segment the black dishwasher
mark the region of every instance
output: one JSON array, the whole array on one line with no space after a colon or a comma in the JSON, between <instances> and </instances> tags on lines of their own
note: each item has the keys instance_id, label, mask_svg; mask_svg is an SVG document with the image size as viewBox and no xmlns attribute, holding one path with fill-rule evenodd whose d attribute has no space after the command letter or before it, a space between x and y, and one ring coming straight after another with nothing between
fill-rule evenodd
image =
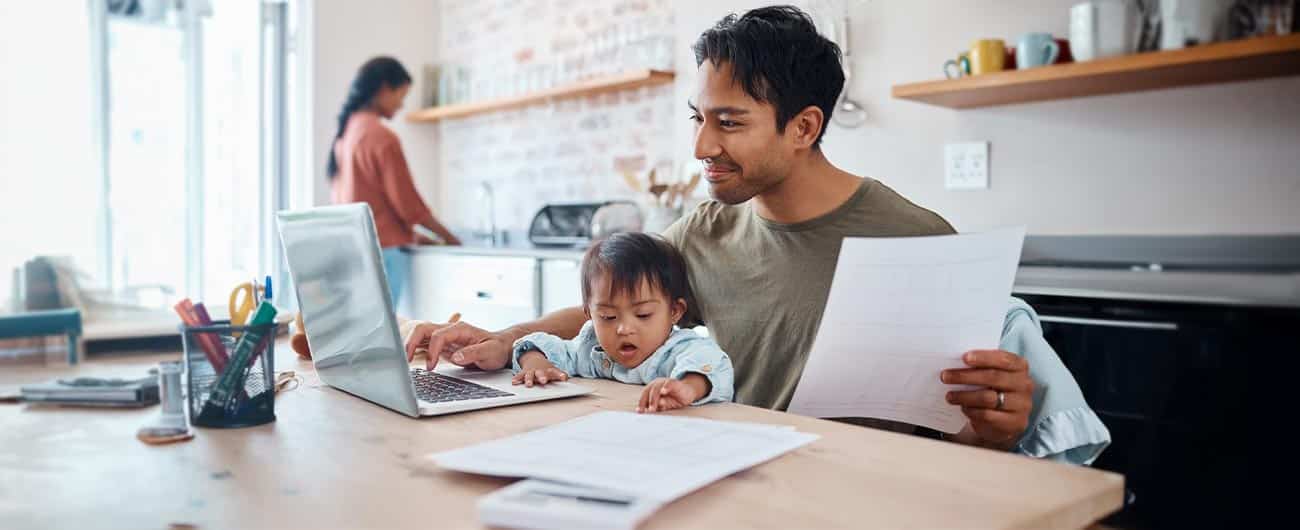
<instances>
[{"instance_id":1,"label":"black dishwasher","mask_svg":"<svg viewBox=\"0 0 1300 530\"><path fill-rule=\"evenodd\" d=\"M1102 522L1108 525L1127 528L1239 527L1246 517L1244 508L1250 441L1261 426L1251 424L1250 405L1262 406L1249 384L1249 374L1262 358L1295 352L1300 346L1300 310L1151 302L1058 296L1022 295L1041 315L1045 336L1077 380L1088 401L1111 432L1113 443L1093 465L1126 476L1126 508Z\"/></svg>"}]
</instances>

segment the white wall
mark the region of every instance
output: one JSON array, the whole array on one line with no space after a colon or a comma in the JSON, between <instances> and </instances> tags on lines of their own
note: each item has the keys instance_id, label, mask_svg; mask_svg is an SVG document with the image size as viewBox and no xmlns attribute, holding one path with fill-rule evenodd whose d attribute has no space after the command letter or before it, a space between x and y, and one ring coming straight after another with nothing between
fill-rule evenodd
<instances>
[{"instance_id":1,"label":"white wall","mask_svg":"<svg viewBox=\"0 0 1300 530\"><path fill-rule=\"evenodd\" d=\"M424 92L425 80L422 75L424 65L436 62L439 31L439 0L384 0L380 2L345 0L320 0L309 5L305 15L311 20L310 37L312 44L310 61L311 149L302 155L311 162L312 188L310 192L315 204L329 204L330 193L324 167L337 129L337 116L355 72L368 59L377 55L390 55L399 60L412 75L413 85L402 110L388 125L400 138L411 170L426 202L434 205L438 190L433 185L439 181L435 176L438 168L435 127L405 122L401 115L420 106L420 95Z\"/></svg>"},{"instance_id":2,"label":"white wall","mask_svg":"<svg viewBox=\"0 0 1300 530\"><path fill-rule=\"evenodd\" d=\"M1013 39L1025 31L1047 31L1059 36L1067 35L1069 0L911 0L848 2L853 32L853 68L857 81L850 94L865 105L870 115L868 123L852 131L833 126L823 142L829 159L846 170L879 178L915 201L942 214L963 231L1012 224L1026 224L1033 234L1212 234L1300 232L1300 79L1296 77L962 111L891 99L890 85L942 78L941 64L977 38ZM679 45L677 99L681 106L695 92L696 74L689 46L700 33L729 11L740 12L763 3L739 0L675 1ZM942 153L944 142L991 140L991 190L952 192L943 190ZM692 131L687 120L680 120L674 138L681 157L689 157Z\"/></svg>"}]
</instances>

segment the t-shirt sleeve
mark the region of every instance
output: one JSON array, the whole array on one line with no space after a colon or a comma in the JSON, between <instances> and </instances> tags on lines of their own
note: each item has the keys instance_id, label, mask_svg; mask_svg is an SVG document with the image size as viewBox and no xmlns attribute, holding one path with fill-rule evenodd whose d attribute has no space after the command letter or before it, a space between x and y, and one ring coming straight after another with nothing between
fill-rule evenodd
<instances>
[{"instance_id":1,"label":"t-shirt sleeve","mask_svg":"<svg viewBox=\"0 0 1300 530\"><path fill-rule=\"evenodd\" d=\"M684 256L688 255L686 249L689 227L696 213L694 211L680 218L659 234ZM678 324L685 328L704 325L703 317L698 311L697 303L688 304L687 312ZM691 265L690 260L686 260L689 280L694 283L694 275ZM692 291L695 286L692 282Z\"/></svg>"}]
</instances>

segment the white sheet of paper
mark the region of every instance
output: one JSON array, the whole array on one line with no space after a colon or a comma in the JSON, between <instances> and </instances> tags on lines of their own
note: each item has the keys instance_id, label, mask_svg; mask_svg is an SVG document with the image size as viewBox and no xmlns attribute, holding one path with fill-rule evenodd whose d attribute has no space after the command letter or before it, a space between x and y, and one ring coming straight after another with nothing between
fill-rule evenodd
<instances>
[{"instance_id":1,"label":"white sheet of paper","mask_svg":"<svg viewBox=\"0 0 1300 530\"><path fill-rule=\"evenodd\" d=\"M906 238L845 238L818 333L788 411L814 417L866 417L898 421L951 433L958 432L967 422L959 407L946 403L945 392L967 388L944 384L939 380L942 369L964 367L960 355L972 349L997 349L1024 238L1024 227L973 234Z\"/></svg>"},{"instance_id":2,"label":"white sheet of paper","mask_svg":"<svg viewBox=\"0 0 1300 530\"><path fill-rule=\"evenodd\" d=\"M427 456L442 467L464 472L499 476L536 478L606 489L660 502L668 502L726 476L774 458L815 440L818 436L783 427L673 416L602 411L530 432Z\"/></svg>"}]
</instances>

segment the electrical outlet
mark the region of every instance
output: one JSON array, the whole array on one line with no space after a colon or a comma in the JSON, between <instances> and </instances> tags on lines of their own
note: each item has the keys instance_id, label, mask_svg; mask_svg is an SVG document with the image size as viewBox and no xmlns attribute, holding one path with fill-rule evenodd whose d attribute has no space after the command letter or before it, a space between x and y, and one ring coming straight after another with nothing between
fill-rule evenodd
<instances>
[{"instance_id":1,"label":"electrical outlet","mask_svg":"<svg viewBox=\"0 0 1300 530\"><path fill-rule=\"evenodd\" d=\"M972 190L989 188L989 142L971 142L967 143L950 143L945 146L945 187L950 190Z\"/></svg>"}]
</instances>

